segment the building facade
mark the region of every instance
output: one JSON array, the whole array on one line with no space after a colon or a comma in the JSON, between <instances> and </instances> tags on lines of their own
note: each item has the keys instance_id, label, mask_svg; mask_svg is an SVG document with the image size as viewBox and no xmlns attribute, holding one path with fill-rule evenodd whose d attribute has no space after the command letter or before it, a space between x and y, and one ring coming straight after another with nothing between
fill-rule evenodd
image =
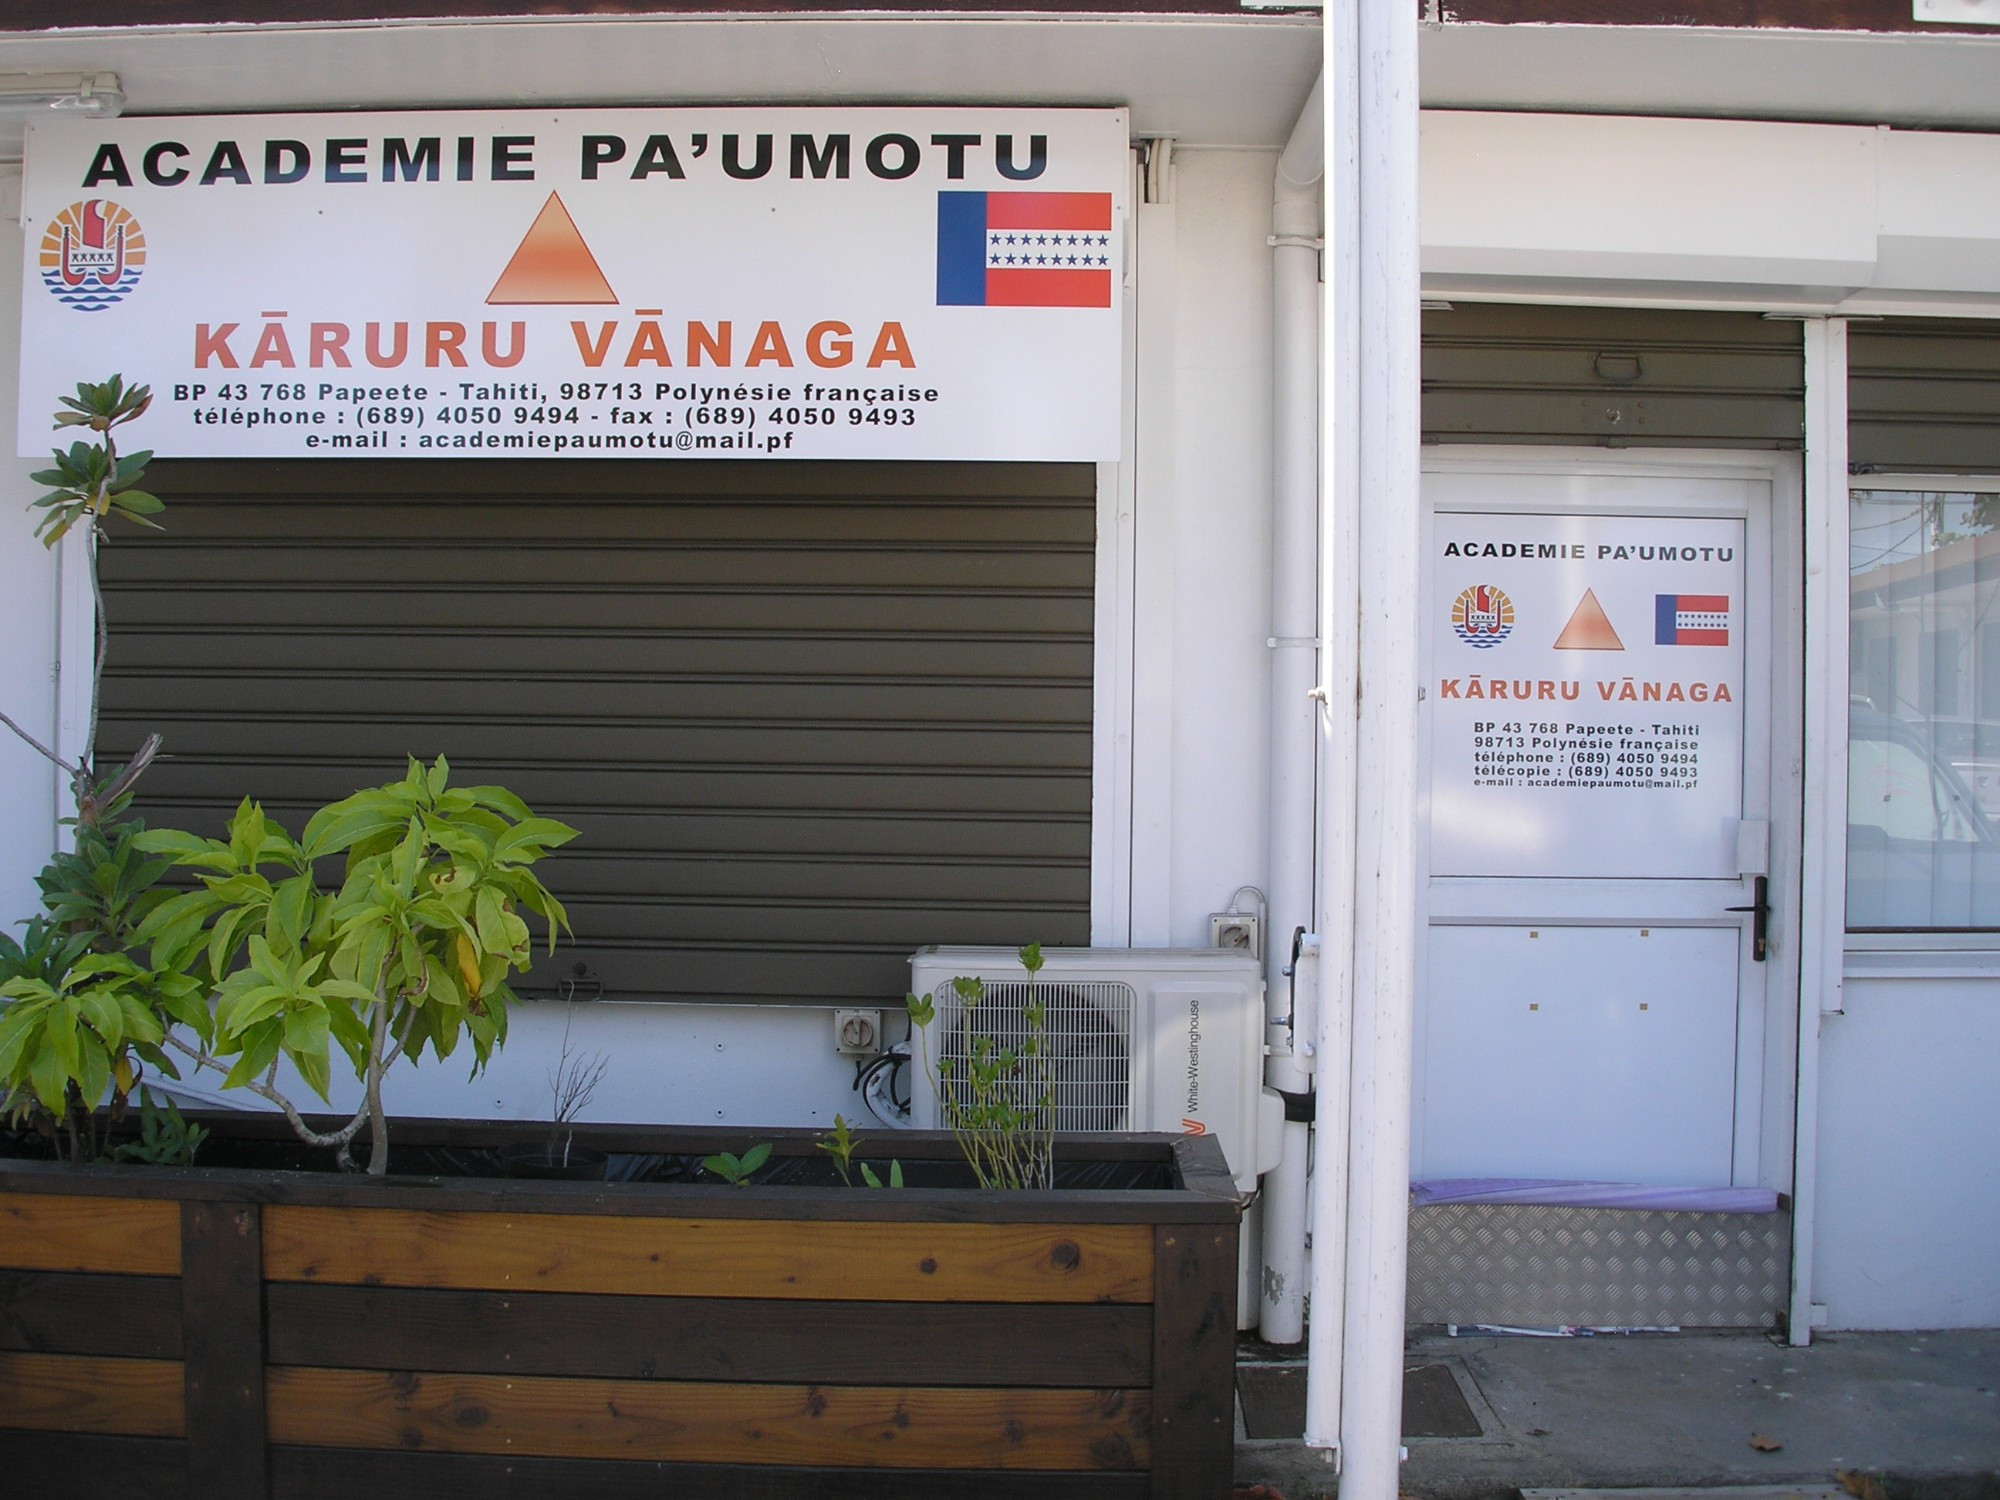
<instances>
[{"instance_id":1,"label":"building facade","mask_svg":"<svg viewBox=\"0 0 2000 1500\"><path fill-rule=\"evenodd\" d=\"M247 793L293 813L438 753L585 829L557 869L577 939L534 979L535 1005L481 1079L404 1078L403 1109L531 1117L565 1026L615 1059L596 1106L608 1117L816 1125L859 1110L828 1011L897 1012L911 952L930 943L1186 949L1210 944L1217 914L1261 917L1275 1057L1262 1137L1229 1143L1239 1173L1265 1167L1263 1281L1245 1289L1273 1337L1301 1336L1308 1136L1323 1166L1408 1140L1410 1316L1418 1321L1855 1328L2000 1326L2000 869L2000 623L1989 619L2000 470L2000 38L1974 0L1713 0L1671 7L1484 0L1418 9L1415 99L1397 103L1330 69L1347 14L1209 3L1081 10L425 6L156 4L20 6L0 41L0 72L120 90L123 182L86 126L35 127L3 186L34 257L58 198L159 203L217 255L203 288L306 247L198 197L266 202L270 140L311 144L315 173L452 184L451 143L494 121L576 116L603 169L637 172L642 130L775 142L769 170L805 185L895 178L890 136L922 144L939 194L1021 189L1024 141L1064 110L1117 131L1114 179L1065 186L1115 207L1118 252L1081 395L969 420L960 446L621 457L236 447L183 426L154 444L171 531L107 547L106 755L160 729L171 757L147 775L148 817L202 828ZM6 711L60 748L79 744L91 661L88 579L74 550L46 556L21 525L3 536ZM1410 856L1408 1128L1331 1058L1374 987L1338 901L1369 838ZM1353 465L1401 370L1369 257L1399 190L1417 212L1422 382L1408 381L1411 515ZM304 304L223 314L175 306L211 376L345 385L344 367ZM562 295L630 357L648 317L667 328L648 386L727 370L726 389L789 370L805 404L816 357L750 368L753 308L718 359L721 314L635 308L587 289ZM425 233L378 255L452 261L501 311L484 373L432 348L421 411L513 404L500 285L519 236ZM62 811L59 777L13 742L1 746L0 892L24 916ZM49 408L63 381L47 288L24 274L27 316L6 315L19 410ZM908 376L884 320L850 319L821 340L825 391ZM1409 526L1414 586L1366 573L1348 524ZM1015 366L1059 386L1063 327L1036 347L964 342L974 374ZM1372 827L1368 754L1413 771L1414 823ZM1405 679L1419 688L1408 741L1384 745L1367 692ZM1368 112L1421 103L1419 150L1397 158ZM1080 413L1087 437L1020 444Z\"/></svg>"}]
</instances>

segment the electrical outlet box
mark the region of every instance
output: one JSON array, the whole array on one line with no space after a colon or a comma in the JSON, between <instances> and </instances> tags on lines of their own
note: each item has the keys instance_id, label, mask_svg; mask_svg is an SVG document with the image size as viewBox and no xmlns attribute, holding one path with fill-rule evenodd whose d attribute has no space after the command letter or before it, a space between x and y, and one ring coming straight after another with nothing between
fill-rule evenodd
<instances>
[{"instance_id":1,"label":"electrical outlet box","mask_svg":"<svg viewBox=\"0 0 2000 1500\"><path fill-rule=\"evenodd\" d=\"M1255 913L1224 912L1211 914L1211 947L1245 952L1261 961L1263 954L1263 937L1260 917Z\"/></svg>"},{"instance_id":2,"label":"electrical outlet box","mask_svg":"<svg viewBox=\"0 0 2000 1500\"><path fill-rule=\"evenodd\" d=\"M881 1052L882 1014L880 1010L843 1010L833 1011L835 1049L839 1055L865 1056Z\"/></svg>"}]
</instances>

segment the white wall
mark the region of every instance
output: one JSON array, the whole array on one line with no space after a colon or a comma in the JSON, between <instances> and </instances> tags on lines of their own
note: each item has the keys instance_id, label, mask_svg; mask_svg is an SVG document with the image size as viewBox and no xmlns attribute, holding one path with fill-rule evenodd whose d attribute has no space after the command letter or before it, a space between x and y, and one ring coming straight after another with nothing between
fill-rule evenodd
<instances>
[{"instance_id":1,"label":"white wall","mask_svg":"<svg viewBox=\"0 0 2000 1500\"><path fill-rule=\"evenodd\" d=\"M2000 1327L2000 984L1996 978L1906 979L1850 977L1844 985L1845 1012L1824 1018L1821 1034L1820 1133L1813 1298L1826 1306L1833 1329Z\"/></svg>"},{"instance_id":2,"label":"white wall","mask_svg":"<svg viewBox=\"0 0 2000 1500\"><path fill-rule=\"evenodd\" d=\"M1135 719L1134 823L1151 842L1134 863L1134 945L1206 946L1208 913L1226 907L1238 886L1264 882L1270 549L1270 252L1267 246L1274 153L1198 149L1179 153L1171 204L1147 215L1144 232L1171 236L1168 243L1140 246L1142 264L1167 270L1150 292L1162 316L1141 320L1140 401L1149 403L1136 462L1137 595L1126 633L1144 695ZM573 1007L572 1048L608 1054L610 1066L588 1119L813 1127L867 1116L852 1086L854 1063L833 1053L830 1015L816 1008L610 1004ZM547 1075L572 1008L541 1004L517 1008L509 1043L482 1079L469 1080L458 1060L400 1073L388 1092L393 1114L534 1119L548 1108ZM335 1102L353 1108L359 1090L342 1083Z\"/></svg>"},{"instance_id":3,"label":"white wall","mask_svg":"<svg viewBox=\"0 0 2000 1500\"><path fill-rule=\"evenodd\" d=\"M2000 136L1730 120L1431 111L1422 120L1422 262L1426 295L1519 299L1648 302L1870 313L2000 314Z\"/></svg>"},{"instance_id":4,"label":"white wall","mask_svg":"<svg viewBox=\"0 0 2000 1500\"><path fill-rule=\"evenodd\" d=\"M1138 560L1134 655L1141 696L1135 715L1133 945L1206 946L1209 912L1225 909L1239 885L1264 885L1270 552L1270 220L1275 152L1177 150L1169 213L1155 213L1149 223L1174 241L1166 255L1140 247L1141 265L1170 266L1171 285L1144 289L1139 326L1140 445L1136 458Z\"/></svg>"},{"instance_id":5,"label":"white wall","mask_svg":"<svg viewBox=\"0 0 2000 1500\"><path fill-rule=\"evenodd\" d=\"M19 168L0 168L0 431L6 443L0 450L0 709L45 745L53 745L56 735L55 635L57 618L57 561L33 536L34 521L27 507L41 491L25 477L39 465L14 458L19 302L13 290L20 285ZM19 938L18 924L40 907L32 878L49 856L55 836L57 774L47 762L0 725L0 927Z\"/></svg>"}]
</instances>

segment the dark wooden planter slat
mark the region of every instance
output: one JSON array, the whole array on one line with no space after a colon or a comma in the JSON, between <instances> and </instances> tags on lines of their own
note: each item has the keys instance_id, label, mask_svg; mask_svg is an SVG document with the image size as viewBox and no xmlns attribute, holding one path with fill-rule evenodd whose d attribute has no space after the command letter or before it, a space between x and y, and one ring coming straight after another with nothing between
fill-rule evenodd
<instances>
[{"instance_id":1,"label":"dark wooden planter slat","mask_svg":"<svg viewBox=\"0 0 2000 1500\"><path fill-rule=\"evenodd\" d=\"M594 1216L534 1216L534 1233L526 1232L522 1215L445 1213L273 1206L266 1215L265 1275L273 1281L615 1293L650 1296L701 1295L823 1300L896 1300L1048 1303L1143 1302L1152 1298L1152 1235L1141 1226L832 1224L794 1220L747 1223L693 1218L617 1219Z\"/></svg>"},{"instance_id":2,"label":"dark wooden planter slat","mask_svg":"<svg viewBox=\"0 0 2000 1500\"><path fill-rule=\"evenodd\" d=\"M32 1189L0 1195L0 1243L6 1246L5 1265L19 1269L161 1276L177 1276L180 1271L181 1214L172 1203L128 1201L125 1194L98 1196L81 1205L66 1196L67 1186L45 1195L39 1180ZM39 1166L51 1185L60 1183L64 1174L92 1171L41 1163L8 1163L12 1166Z\"/></svg>"},{"instance_id":3,"label":"dark wooden planter slat","mask_svg":"<svg viewBox=\"0 0 2000 1500\"><path fill-rule=\"evenodd\" d=\"M1131 1161L1168 1164L1172 1190L1049 1193L516 1183L0 1162L0 1452L25 1455L4 1473L90 1476L52 1490L87 1496L101 1473L125 1476L103 1492L241 1500L398 1495L732 1496L732 1500L1081 1500L1218 1500L1229 1492L1237 1199L1213 1141L1164 1137L1101 1143ZM128 1325L115 1352L92 1343L91 1319ZM895 1143L910 1161L952 1148L933 1136ZM159 1314L179 1296L181 1361ZM619 1126L636 1149L679 1146ZM740 1150L748 1141L707 1132L704 1143Z\"/></svg>"},{"instance_id":4,"label":"dark wooden planter slat","mask_svg":"<svg viewBox=\"0 0 2000 1500\"><path fill-rule=\"evenodd\" d=\"M743 1383L634 1381L274 1367L269 1373L269 1432L275 1443L599 1459L649 1458L663 1461L946 1468L1139 1469L1147 1462L1148 1403L1145 1392L780 1385Z\"/></svg>"},{"instance_id":5,"label":"dark wooden planter slat","mask_svg":"<svg viewBox=\"0 0 2000 1500\"><path fill-rule=\"evenodd\" d=\"M1238 1242L1235 1230L1197 1226L1163 1226L1156 1231L1155 1365L1152 1494L1155 1500L1197 1500L1228 1494L1233 1460L1236 1261Z\"/></svg>"},{"instance_id":6,"label":"dark wooden planter slat","mask_svg":"<svg viewBox=\"0 0 2000 1500\"><path fill-rule=\"evenodd\" d=\"M184 1436L183 1372L181 1362L84 1355L0 1352L0 1423L12 1427L110 1435L177 1438Z\"/></svg>"},{"instance_id":7,"label":"dark wooden planter slat","mask_svg":"<svg viewBox=\"0 0 2000 1500\"><path fill-rule=\"evenodd\" d=\"M804 1311L793 1301L417 1290L273 1283L266 1290L270 1363L403 1370L419 1348L429 1370L533 1375L894 1385L1129 1387L1151 1384L1154 1330L1151 1307L828 1302Z\"/></svg>"},{"instance_id":8,"label":"dark wooden planter slat","mask_svg":"<svg viewBox=\"0 0 2000 1500\"><path fill-rule=\"evenodd\" d=\"M183 1500L188 1494L185 1482L185 1443L171 1440L35 1431L0 1431L0 1466L11 1494L60 1496L64 1500Z\"/></svg>"},{"instance_id":9,"label":"dark wooden planter slat","mask_svg":"<svg viewBox=\"0 0 2000 1500\"><path fill-rule=\"evenodd\" d=\"M427 1211L585 1214L604 1217L700 1217L713 1219L782 1220L808 1217L821 1222L974 1223L1108 1223L1218 1222L1235 1219L1235 1194L1200 1191L1065 1191L1047 1194L941 1188L899 1190L892 1206L884 1206L881 1194L840 1188L711 1186L680 1184L598 1184L413 1177L381 1179L350 1175L195 1168L153 1175L116 1167L73 1168L45 1162L5 1162L9 1189L56 1196L219 1201L312 1206L398 1208Z\"/></svg>"},{"instance_id":10,"label":"dark wooden planter slat","mask_svg":"<svg viewBox=\"0 0 2000 1500\"><path fill-rule=\"evenodd\" d=\"M188 1480L194 1492L240 1500L263 1500L268 1493L262 1444L245 1441L245 1434L263 1432L265 1422L262 1210L256 1205L190 1202L182 1204L182 1244Z\"/></svg>"},{"instance_id":11,"label":"dark wooden planter slat","mask_svg":"<svg viewBox=\"0 0 2000 1500\"><path fill-rule=\"evenodd\" d=\"M946 1500L975 1494L982 1500L1146 1500L1149 1482L1147 1475L1097 1472L981 1472L855 1468L790 1468L604 1461L593 1467L589 1492L594 1500ZM360 1495L421 1496L426 1500L543 1500L575 1492L576 1467L560 1459L371 1451L279 1446L272 1448L273 1500L351 1500Z\"/></svg>"},{"instance_id":12,"label":"dark wooden planter slat","mask_svg":"<svg viewBox=\"0 0 2000 1500\"><path fill-rule=\"evenodd\" d=\"M57 1353L106 1355L177 1360L182 1354L181 1291L179 1278L0 1270L0 1349Z\"/></svg>"}]
</instances>

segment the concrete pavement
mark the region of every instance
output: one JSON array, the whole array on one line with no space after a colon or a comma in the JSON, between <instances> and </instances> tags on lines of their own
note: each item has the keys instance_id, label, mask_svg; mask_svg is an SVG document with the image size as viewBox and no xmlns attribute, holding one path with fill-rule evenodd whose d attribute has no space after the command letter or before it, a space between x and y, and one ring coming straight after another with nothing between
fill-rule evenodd
<instances>
[{"instance_id":1,"label":"concrete pavement","mask_svg":"<svg viewBox=\"0 0 2000 1500\"><path fill-rule=\"evenodd\" d=\"M1410 1439L1402 1488L1422 1500L1511 1500L1520 1490L1541 1487L1650 1488L1832 1483L1841 1471L1877 1476L1889 1500L2000 1500L2000 1330L1970 1332L1823 1334L1807 1349L1790 1348L1758 1334L1724 1333L1554 1339L1423 1334L1410 1339L1407 1364L1445 1364L1483 1429L1478 1438ZM1239 1416L1238 1484L1265 1483L1289 1500L1332 1496L1337 1484L1322 1457L1296 1441L1242 1439Z\"/></svg>"}]
</instances>

